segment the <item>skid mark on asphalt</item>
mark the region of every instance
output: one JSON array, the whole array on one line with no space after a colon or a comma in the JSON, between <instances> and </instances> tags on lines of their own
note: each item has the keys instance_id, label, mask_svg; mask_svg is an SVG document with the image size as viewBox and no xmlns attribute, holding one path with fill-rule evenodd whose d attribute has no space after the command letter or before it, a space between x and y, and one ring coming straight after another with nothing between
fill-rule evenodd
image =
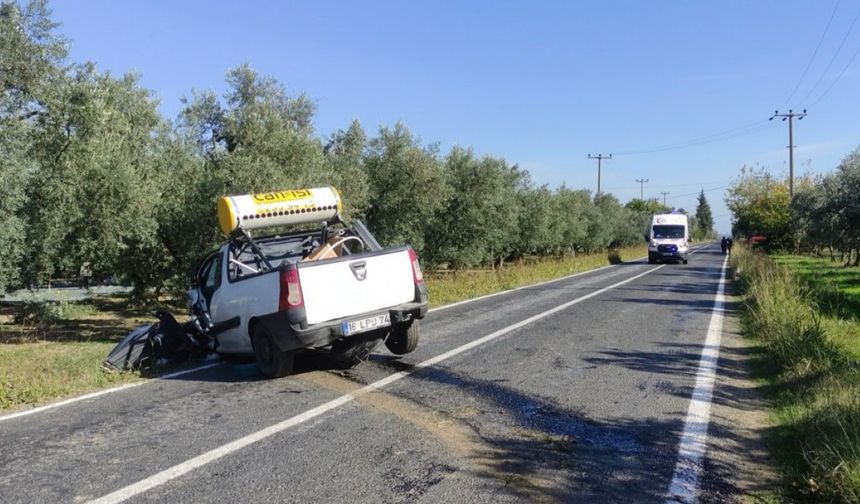
<instances>
[{"instance_id":1,"label":"skid mark on asphalt","mask_svg":"<svg viewBox=\"0 0 860 504\"><path fill-rule=\"evenodd\" d=\"M377 413L389 415L406 422L436 439L461 461L468 465L467 469L474 474L496 480L523 497L531 501L546 501L550 496L549 491L553 486L553 481L535 474L519 474L515 471L505 471L504 467L513 467L516 463L510 453L483 439L466 420L479 416L480 411L474 407L458 408L452 411L442 411L428 407L416 401L380 391L375 391L359 396L355 401ZM298 378L313 385L344 394L354 393L364 385L337 373L319 371L300 375ZM558 436L519 426L515 431L519 439L511 439L512 443L519 441L540 442L559 446L571 442L567 436ZM441 482L443 478L457 473L443 471L440 478L437 473L435 483Z\"/></svg>"}]
</instances>

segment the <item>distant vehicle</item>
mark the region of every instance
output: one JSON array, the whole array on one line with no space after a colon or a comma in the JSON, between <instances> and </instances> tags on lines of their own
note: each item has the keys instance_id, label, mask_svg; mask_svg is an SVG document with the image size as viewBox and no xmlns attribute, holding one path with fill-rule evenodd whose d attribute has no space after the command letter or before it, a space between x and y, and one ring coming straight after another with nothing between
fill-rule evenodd
<instances>
[{"instance_id":1,"label":"distant vehicle","mask_svg":"<svg viewBox=\"0 0 860 504\"><path fill-rule=\"evenodd\" d=\"M754 235L750 237L749 242L751 246L755 246L760 245L765 242L767 241L767 237L763 235Z\"/></svg>"},{"instance_id":2,"label":"distant vehicle","mask_svg":"<svg viewBox=\"0 0 860 504\"><path fill-rule=\"evenodd\" d=\"M690 237L689 233L687 216L683 214L657 214L652 217L652 222L649 233L645 238L649 243L648 256L649 264L670 260L687 264L688 258Z\"/></svg>"},{"instance_id":3,"label":"distant vehicle","mask_svg":"<svg viewBox=\"0 0 860 504\"><path fill-rule=\"evenodd\" d=\"M220 198L218 206L219 224L230 240L202 261L188 299L196 329L216 339L218 352L224 354L253 354L263 374L269 377L280 377L291 373L295 355L304 350L329 349L339 361L351 365L362 361L381 340L393 354L406 354L416 349L419 337L419 321L428 311L428 295L416 253L409 245L382 248L363 224L357 221L349 225L340 221L341 201L336 189L327 187ZM300 225L305 227L285 234L253 238L249 232L254 229Z\"/></svg>"}]
</instances>

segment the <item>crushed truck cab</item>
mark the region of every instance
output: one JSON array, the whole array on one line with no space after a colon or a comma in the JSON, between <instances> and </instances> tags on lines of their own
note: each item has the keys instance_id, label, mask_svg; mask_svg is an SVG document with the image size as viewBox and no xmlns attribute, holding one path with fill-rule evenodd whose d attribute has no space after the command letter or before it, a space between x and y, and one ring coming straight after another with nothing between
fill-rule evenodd
<instances>
[{"instance_id":1,"label":"crushed truck cab","mask_svg":"<svg viewBox=\"0 0 860 504\"><path fill-rule=\"evenodd\" d=\"M381 340L394 354L405 354L416 349L419 336L419 321L427 312L428 296L417 255L408 245L383 249L361 222L343 223L340 219L341 204L339 194L332 188L311 189L226 197L218 201L219 223L230 240L201 262L194 287L188 294L193 319L200 330L216 339L218 352L225 354L254 354L263 374L273 378L291 373L295 354L306 350L325 349L346 366L361 362ZM290 232L252 238L252 229L292 226Z\"/></svg>"}]
</instances>

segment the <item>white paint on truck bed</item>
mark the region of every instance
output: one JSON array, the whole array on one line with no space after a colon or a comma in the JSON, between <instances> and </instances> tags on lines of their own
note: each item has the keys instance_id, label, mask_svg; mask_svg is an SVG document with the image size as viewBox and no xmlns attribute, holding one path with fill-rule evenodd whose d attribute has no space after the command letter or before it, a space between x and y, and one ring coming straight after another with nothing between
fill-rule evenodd
<instances>
[{"instance_id":1,"label":"white paint on truck bed","mask_svg":"<svg viewBox=\"0 0 860 504\"><path fill-rule=\"evenodd\" d=\"M299 272L308 324L314 324L331 320L347 318L364 313L387 308L414 300L414 284L411 264L407 249L395 252L371 256L357 256L355 260L322 261L317 264L301 265ZM364 280L358 280L350 265L364 262L366 275Z\"/></svg>"}]
</instances>

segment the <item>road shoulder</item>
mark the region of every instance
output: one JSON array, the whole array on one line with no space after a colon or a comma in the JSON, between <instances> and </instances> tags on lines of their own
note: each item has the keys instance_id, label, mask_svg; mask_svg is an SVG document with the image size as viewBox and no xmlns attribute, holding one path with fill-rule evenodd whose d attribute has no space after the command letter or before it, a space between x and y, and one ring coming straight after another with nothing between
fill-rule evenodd
<instances>
[{"instance_id":1,"label":"road shoulder","mask_svg":"<svg viewBox=\"0 0 860 504\"><path fill-rule=\"evenodd\" d=\"M701 502L755 502L770 501L779 485L778 474L773 466L767 443L766 434L770 427L769 406L763 395L763 384L755 378L756 363L764 357L763 350L755 343L742 335L740 320L741 297L734 295L730 282L726 297L726 309L716 384L713 397L709 441L701 490Z\"/></svg>"}]
</instances>

